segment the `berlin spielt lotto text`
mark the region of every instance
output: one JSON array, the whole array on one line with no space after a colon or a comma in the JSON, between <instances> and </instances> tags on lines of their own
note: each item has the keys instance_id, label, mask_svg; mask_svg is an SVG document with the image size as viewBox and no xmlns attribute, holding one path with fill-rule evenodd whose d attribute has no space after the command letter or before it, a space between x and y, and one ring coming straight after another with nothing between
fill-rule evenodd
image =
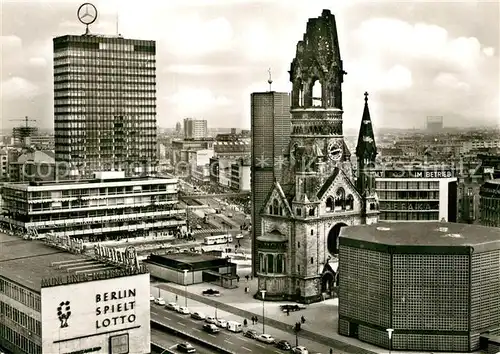
<instances>
[{"instance_id":1,"label":"berlin spielt lotto text","mask_svg":"<svg viewBox=\"0 0 500 354\"><path fill-rule=\"evenodd\" d=\"M374 163L367 164L361 172L374 177L403 178L447 178L473 175L479 171L481 163L470 166L461 159L455 162L438 164L422 167L422 161L394 161L390 164ZM202 166L196 166L196 162L186 162L182 161L174 164L160 164L152 162L135 162L116 165L106 164L90 169L96 171L127 171L127 175L135 177L146 177L154 174L166 177L188 178L194 175L194 171L201 171L206 176L215 177L219 176L219 163L215 162ZM52 163L44 162L36 163L30 161L23 163L19 182L35 180L48 180L56 178L60 181L67 180L90 179L83 169L68 162L60 162ZM255 159L254 168L276 168L281 170L290 168L299 169L303 171L313 170L318 160L310 159L304 161L296 162L291 165L289 161L281 157L273 159L263 156ZM354 169L356 165L349 162L337 161L337 166L341 168L345 165L352 165Z\"/></svg>"}]
</instances>

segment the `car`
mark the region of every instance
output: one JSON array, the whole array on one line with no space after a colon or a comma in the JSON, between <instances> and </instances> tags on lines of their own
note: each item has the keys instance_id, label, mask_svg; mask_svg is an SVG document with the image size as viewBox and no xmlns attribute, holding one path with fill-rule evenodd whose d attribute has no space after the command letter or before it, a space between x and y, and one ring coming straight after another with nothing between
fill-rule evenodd
<instances>
[{"instance_id":1,"label":"car","mask_svg":"<svg viewBox=\"0 0 500 354\"><path fill-rule=\"evenodd\" d=\"M280 340L276 342L275 345L278 349L285 350L290 350L292 348L290 344L290 343L285 340Z\"/></svg>"},{"instance_id":2,"label":"car","mask_svg":"<svg viewBox=\"0 0 500 354\"><path fill-rule=\"evenodd\" d=\"M186 353L195 353L196 351L196 349L190 344L186 342L187 343L181 343L177 344L177 350Z\"/></svg>"},{"instance_id":3,"label":"car","mask_svg":"<svg viewBox=\"0 0 500 354\"><path fill-rule=\"evenodd\" d=\"M156 298L152 295L150 295L150 301L154 301L155 299Z\"/></svg>"},{"instance_id":4,"label":"car","mask_svg":"<svg viewBox=\"0 0 500 354\"><path fill-rule=\"evenodd\" d=\"M264 343L271 344L275 342L275 340L271 335L267 334L261 334L256 337L257 340Z\"/></svg>"},{"instance_id":5,"label":"car","mask_svg":"<svg viewBox=\"0 0 500 354\"><path fill-rule=\"evenodd\" d=\"M203 291L202 290L202 295L209 296L220 296L220 292L217 290L209 288L210 289L207 289Z\"/></svg>"},{"instance_id":6,"label":"car","mask_svg":"<svg viewBox=\"0 0 500 354\"><path fill-rule=\"evenodd\" d=\"M200 224L197 224L196 227L196 229L201 230L202 228Z\"/></svg>"},{"instance_id":7,"label":"car","mask_svg":"<svg viewBox=\"0 0 500 354\"><path fill-rule=\"evenodd\" d=\"M244 238L243 234L238 234L234 237L237 239L241 239Z\"/></svg>"},{"instance_id":8,"label":"car","mask_svg":"<svg viewBox=\"0 0 500 354\"><path fill-rule=\"evenodd\" d=\"M164 307L170 310L177 311L177 310L180 306L174 302L171 302L169 303Z\"/></svg>"},{"instance_id":9,"label":"car","mask_svg":"<svg viewBox=\"0 0 500 354\"><path fill-rule=\"evenodd\" d=\"M215 324L217 323L217 319L211 316L206 316L205 321L206 322L210 324Z\"/></svg>"},{"instance_id":10,"label":"car","mask_svg":"<svg viewBox=\"0 0 500 354\"><path fill-rule=\"evenodd\" d=\"M217 328L217 326L213 324L208 324L203 325L203 330L209 333L215 334L216 333L220 332L219 328Z\"/></svg>"},{"instance_id":11,"label":"car","mask_svg":"<svg viewBox=\"0 0 500 354\"><path fill-rule=\"evenodd\" d=\"M233 216L233 213L229 213L226 215L230 218L234 217Z\"/></svg>"},{"instance_id":12,"label":"car","mask_svg":"<svg viewBox=\"0 0 500 354\"><path fill-rule=\"evenodd\" d=\"M257 331L253 330L248 330L243 333L243 334L245 337L253 339L257 338L258 334Z\"/></svg>"},{"instance_id":13,"label":"car","mask_svg":"<svg viewBox=\"0 0 500 354\"><path fill-rule=\"evenodd\" d=\"M166 303L164 299L160 297L159 298L155 298L154 301L155 304L164 306L165 304L166 306Z\"/></svg>"},{"instance_id":14,"label":"car","mask_svg":"<svg viewBox=\"0 0 500 354\"><path fill-rule=\"evenodd\" d=\"M303 346L297 346L293 348L292 348L291 352L295 354L309 354L308 350Z\"/></svg>"},{"instance_id":15,"label":"car","mask_svg":"<svg viewBox=\"0 0 500 354\"><path fill-rule=\"evenodd\" d=\"M216 325L221 328L227 328L227 321L223 319L217 319L217 321Z\"/></svg>"},{"instance_id":16,"label":"car","mask_svg":"<svg viewBox=\"0 0 500 354\"><path fill-rule=\"evenodd\" d=\"M302 305L294 304L289 304L285 305L281 305L280 307L283 312L292 312L301 310L306 309L306 307Z\"/></svg>"},{"instance_id":17,"label":"car","mask_svg":"<svg viewBox=\"0 0 500 354\"><path fill-rule=\"evenodd\" d=\"M181 314L188 315L190 314L190 312L188 308L183 306L181 307L179 307L176 311Z\"/></svg>"},{"instance_id":18,"label":"car","mask_svg":"<svg viewBox=\"0 0 500 354\"><path fill-rule=\"evenodd\" d=\"M199 312L194 312L191 314L191 318L198 320L205 320L205 316L206 317L203 313Z\"/></svg>"}]
</instances>

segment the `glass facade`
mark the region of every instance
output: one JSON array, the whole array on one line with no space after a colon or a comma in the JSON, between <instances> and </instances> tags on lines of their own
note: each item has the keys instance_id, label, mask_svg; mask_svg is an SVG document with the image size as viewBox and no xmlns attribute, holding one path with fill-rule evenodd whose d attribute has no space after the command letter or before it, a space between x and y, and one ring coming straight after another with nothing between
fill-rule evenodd
<instances>
[{"instance_id":1,"label":"glass facade","mask_svg":"<svg viewBox=\"0 0 500 354\"><path fill-rule=\"evenodd\" d=\"M68 36L56 37L53 41L54 59L54 103L55 125L55 147L56 161L67 162L74 169L86 175L98 170L108 171L122 169L129 175L140 172L146 172L157 162L156 133L156 49L154 41L134 40L117 37L89 36Z\"/></svg>"},{"instance_id":2,"label":"glass facade","mask_svg":"<svg viewBox=\"0 0 500 354\"><path fill-rule=\"evenodd\" d=\"M439 221L439 181L419 181L411 180L407 181L401 180L377 179L376 184L376 189L380 204L380 210L379 221Z\"/></svg>"}]
</instances>

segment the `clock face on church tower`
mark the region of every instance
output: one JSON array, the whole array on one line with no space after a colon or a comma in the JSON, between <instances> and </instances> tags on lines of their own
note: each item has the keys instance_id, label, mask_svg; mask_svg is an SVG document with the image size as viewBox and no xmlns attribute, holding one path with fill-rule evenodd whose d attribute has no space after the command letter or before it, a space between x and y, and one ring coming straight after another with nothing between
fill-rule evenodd
<instances>
[{"instance_id":1,"label":"clock face on church tower","mask_svg":"<svg viewBox=\"0 0 500 354\"><path fill-rule=\"evenodd\" d=\"M329 159L333 161L337 161L341 160L342 156L342 145L341 141L333 141L335 142L331 142L328 146L328 155Z\"/></svg>"}]
</instances>

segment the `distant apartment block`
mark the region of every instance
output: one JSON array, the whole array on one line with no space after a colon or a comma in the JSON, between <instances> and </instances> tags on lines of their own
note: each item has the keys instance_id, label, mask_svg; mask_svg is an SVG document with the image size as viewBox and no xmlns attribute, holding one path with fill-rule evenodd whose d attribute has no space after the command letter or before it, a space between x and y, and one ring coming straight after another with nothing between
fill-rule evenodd
<instances>
[{"instance_id":1,"label":"distant apartment block","mask_svg":"<svg viewBox=\"0 0 500 354\"><path fill-rule=\"evenodd\" d=\"M99 241L131 237L153 235L159 236L171 233L179 227L185 225L185 209L178 210L178 179L171 179L148 177L133 177L125 178L123 172L101 172L95 174L95 178L90 180L70 181L56 181L21 183L8 183L3 186L2 194L3 200L3 214L0 219L8 228L20 230L34 238L44 237L48 235L76 237L85 241Z\"/></svg>"},{"instance_id":2,"label":"distant apartment block","mask_svg":"<svg viewBox=\"0 0 500 354\"><path fill-rule=\"evenodd\" d=\"M153 168L157 161L156 139L157 135L156 114L156 45L154 41L126 39L119 36L75 35L66 35L53 39L54 71L55 157L57 162L64 162L71 165L72 174L91 176L94 171L125 171L127 175L152 172Z\"/></svg>"},{"instance_id":3,"label":"distant apartment block","mask_svg":"<svg viewBox=\"0 0 500 354\"><path fill-rule=\"evenodd\" d=\"M480 223L481 225L499 228L500 226L500 179L493 179L483 184L480 189Z\"/></svg>"},{"instance_id":4,"label":"distant apartment block","mask_svg":"<svg viewBox=\"0 0 500 354\"><path fill-rule=\"evenodd\" d=\"M206 138L208 134L207 120L203 120L190 118L184 118L184 139L197 139Z\"/></svg>"},{"instance_id":5,"label":"distant apartment block","mask_svg":"<svg viewBox=\"0 0 500 354\"><path fill-rule=\"evenodd\" d=\"M427 116L426 123L426 127L428 131L434 133L441 132L443 129L443 116Z\"/></svg>"}]
</instances>

